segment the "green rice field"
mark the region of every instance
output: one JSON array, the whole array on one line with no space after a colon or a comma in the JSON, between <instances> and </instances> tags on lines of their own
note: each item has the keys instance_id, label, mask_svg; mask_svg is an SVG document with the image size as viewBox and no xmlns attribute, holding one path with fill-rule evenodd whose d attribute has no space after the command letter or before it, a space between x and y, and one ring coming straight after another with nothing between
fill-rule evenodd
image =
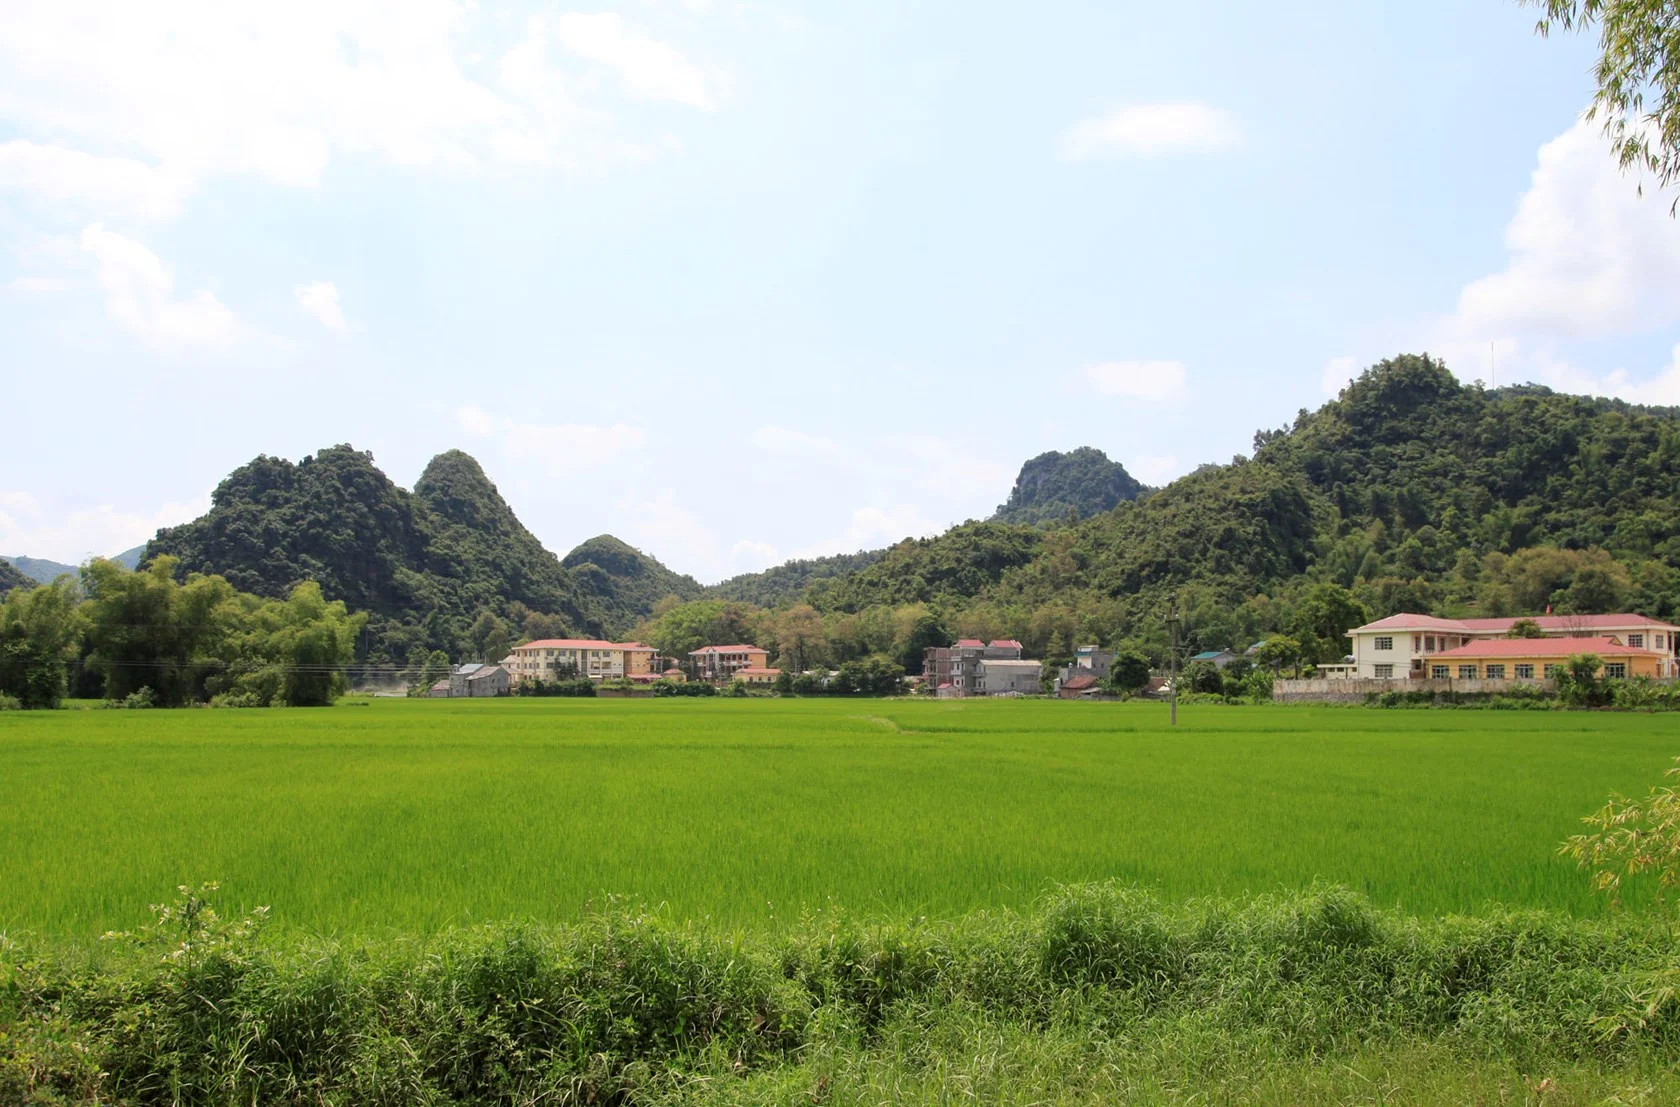
<instances>
[{"instance_id":1,"label":"green rice field","mask_svg":"<svg viewBox=\"0 0 1680 1107\"><path fill-rule=\"evenodd\" d=\"M1058 884L1118 878L1176 900L1343 883L1383 906L1423 915L1480 911L1495 903L1591 915L1604 909L1554 848L1612 790L1642 795L1680 752L1680 715L1193 706L1171 730L1164 705L1040 701L550 700L349 702L324 710L65 711L0 715L0 930L76 939L134 923L178 885L218 879L228 906L270 904L280 926L327 932L421 932L488 919L569 920L620 895L726 927L760 928L832 906L865 915L952 917L977 908L1027 905Z\"/></svg>"}]
</instances>

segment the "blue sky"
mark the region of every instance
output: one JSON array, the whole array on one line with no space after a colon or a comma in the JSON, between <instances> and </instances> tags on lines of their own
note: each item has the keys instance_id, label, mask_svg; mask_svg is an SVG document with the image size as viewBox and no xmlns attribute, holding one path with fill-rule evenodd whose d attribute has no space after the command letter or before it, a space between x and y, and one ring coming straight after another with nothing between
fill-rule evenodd
<instances>
[{"instance_id":1,"label":"blue sky","mask_svg":"<svg viewBox=\"0 0 1680 1107\"><path fill-rule=\"evenodd\" d=\"M639 2L615 7L322 0L284 5L92 0L14 12L0 27L0 363L12 410L0 439L0 552L70 560L120 550L203 510L216 480L258 452L290 457L351 441L407 487L434 453L457 446L477 456L526 524L556 552L608 531L707 581L800 556L880 545L991 512L1026 457L1093 444L1153 483L1248 450L1253 433L1319 404L1362 365L1403 350L1441 353L1463 378L1526 379L1649 402L1680 402L1680 233L1662 196L1640 198L1578 115L1590 96L1591 40L1533 36L1533 12L1502 0L1413 4L1037 4Z\"/></svg>"}]
</instances>

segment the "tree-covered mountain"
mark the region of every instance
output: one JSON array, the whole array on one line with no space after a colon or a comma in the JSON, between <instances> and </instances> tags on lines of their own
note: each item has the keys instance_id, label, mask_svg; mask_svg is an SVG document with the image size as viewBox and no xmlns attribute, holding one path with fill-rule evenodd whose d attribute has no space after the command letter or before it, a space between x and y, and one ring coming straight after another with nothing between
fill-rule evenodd
<instances>
[{"instance_id":1,"label":"tree-covered mountain","mask_svg":"<svg viewBox=\"0 0 1680 1107\"><path fill-rule=\"evenodd\" d=\"M0 596L14 588L34 586L38 582L27 576L21 571L4 560L0 560Z\"/></svg>"},{"instance_id":2,"label":"tree-covered mountain","mask_svg":"<svg viewBox=\"0 0 1680 1107\"><path fill-rule=\"evenodd\" d=\"M694 578L674 572L655 559L610 535L600 535L576 546L560 563L571 572L576 586L610 636L616 637L625 633L648 615L656 603L670 596L687 602L700 598L704 590Z\"/></svg>"},{"instance_id":3,"label":"tree-covered mountain","mask_svg":"<svg viewBox=\"0 0 1680 1107\"><path fill-rule=\"evenodd\" d=\"M812 583L843 577L869 567L887 555L887 550L879 549L807 559L796 559L760 572L737 575L705 589L708 598L757 604L764 607L778 607L800 598Z\"/></svg>"},{"instance_id":4,"label":"tree-covered mountain","mask_svg":"<svg viewBox=\"0 0 1680 1107\"><path fill-rule=\"evenodd\" d=\"M46 559L0 555L0 563L8 563L30 580L39 583L50 583L60 575L68 574L72 576L78 575L80 567ZM106 559L132 571L138 566L147 548L143 544Z\"/></svg>"},{"instance_id":5,"label":"tree-covered mountain","mask_svg":"<svg viewBox=\"0 0 1680 1107\"><path fill-rule=\"evenodd\" d=\"M1121 503L1139 498L1146 490L1120 463L1110 460L1104 452L1091 447L1082 447L1066 453L1051 450L1024 463L1007 502L999 507L991 521L1027 525L1063 524L1110 511Z\"/></svg>"},{"instance_id":6,"label":"tree-covered mountain","mask_svg":"<svg viewBox=\"0 0 1680 1107\"><path fill-rule=\"evenodd\" d=\"M1450 614L1629 609L1669 617L1680 604L1680 411L1567 395L1532 386L1494 390L1459 383L1436 359L1407 355L1374 366L1318 412L1302 411L1291 427L1256 434L1254 457L1204 467L1160 491L1072 525L1021 533L996 523L964 525L936 538L899 544L874 567L810 588L807 598L834 621L918 600L930 603L953 633L1006 634L1054 656L1076 640L1136 644L1159 651L1168 596L1177 596L1192 646L1243 646L1268 633L1293 633L1307 639L1307 653L1340 653L1339 619L1383 616L1404 609Z\"/></svg>"},{"instance_id":7,"label":"tree-covered mountain","mask_svg":"<svg viewBox=\"0 0 1680 1107\"><path fill-rule=\"evenodd\" d=\"M175 555L181 573L220 574L241 591L279 599L304 579L318 581L328 599L343 599L351 610L370 614L363 654L372 661L401 662L417 649L463 653L473 619L485 611L504 617L516 602L526 612L548 613L579 632L596 633L601 629L570 573L521 525L475 461L457 450L436 457L410 494L376 468L371 455L342 444L296 462L262 456L234 471L214 490L210 512L191 523L158 531L146 556Z\"/></svg>"},{"instance_id":8,"label":"tree-covered mountain","mask_svg":"<svg viewBox=\"0 0 1680 1107\"><path fill-rule=\"evenodd\" d=\"M49 583L57 577L64 574L76 575L78 567L46 559L7 555L0 557L0 563L5 563L31 581L38 583Z\"/></svg>"}]
</instances>

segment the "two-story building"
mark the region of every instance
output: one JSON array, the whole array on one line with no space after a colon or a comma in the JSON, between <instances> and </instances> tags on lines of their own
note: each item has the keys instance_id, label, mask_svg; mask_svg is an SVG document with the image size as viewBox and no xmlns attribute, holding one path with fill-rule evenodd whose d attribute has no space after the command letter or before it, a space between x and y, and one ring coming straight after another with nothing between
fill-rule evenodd
<instances>
[{"instance_id":1,"label":"two-story building","mask_svg":"<svg viewBox=\"0 0 1680 1107\"><path fill-rule=\"evenodd\" d=\"M1368 679L1434 679L1439 670L1438 654L1455 654L1444 662L1447 672L1438 678L1458 677L1458 667L1475 664L1484 674L1486 664L1510 664L1513 679L1518 662L1544 676L1545 655L1554 658L1600 651L1591 647L1596 643L1605 643L1650 658L1650 663L1629 664L1628 672L1663 677L1680 676L1680 626L1637 614L1577 615L1456 619L1401 613L1348 631L1353 647L1352 676ZM1481 644L1504 639L1510 641L1579 640L1560 645L1547 645L1517 660L1500 662L1494 655L1516 658L1510 646L1487 651ZM1533 623L1541 635L1535 639L1510 639L1513 626L1524 621ZM1454 653L1471 647L1470 653Z\"/></svg>"},{"instance_id":2,"label":"two-story building","mask_svg":"<svg viewBox=\"0 0 1680 1107\"><path fill-rule=\"evenodd\" d=\"M652 673L656 650L640 643L615 643L599 640L552 639L534 641L514 647L505 663L514 684L533 679L548 681L581 677L598 680L632 677Z\"/></svg>"},{"instance_id":3,"label":"two-story building","mask_svg":"<svg viewBox=\"0 0 1680 1107\"><path fill-rule=\"evenodd\" d=\"M708 646L689 652L689 657L698 679L715 682L726 682L732 680L739 671L747 669L766 669L768 665L768 652L761 648L746 644Z\"/></svg>"}]
</instances>

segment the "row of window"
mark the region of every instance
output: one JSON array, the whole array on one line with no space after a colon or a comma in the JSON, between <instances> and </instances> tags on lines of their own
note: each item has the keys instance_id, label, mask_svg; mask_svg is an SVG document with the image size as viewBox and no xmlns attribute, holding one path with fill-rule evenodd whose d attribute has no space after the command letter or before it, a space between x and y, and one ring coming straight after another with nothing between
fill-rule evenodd
<instances>
[{"instance_id":1,"label":"row of window","mask_svg":"<svg viewBox=\"0 0 1680 1107\"><path fill-rule=\"evenodd\" d=\"M1456 666L1456 678L1461 679L1508 679L1530 680L1535 678L1535 666L1530 663L1516 663L1510 667L1509 675L1505 663L1488 663L1482 666L1472 663L1461 663ZM1626 679L1628 666L1622 662L1609 662L1604 665L1605 675L1612 679ZM1431 679L1442 680L1451 679L1454 667L1444 664L1431 665ZM1394 665L1375 665L1374 676L1378 679L1392 679L1394 675ZM1544 664L1542 674L1547 680L1557 676L1563 668L1561 664Z\"/></svg>"},{"instance_id":2,"label":"row of window","mask_svg":"<svg viewBox=\"0 0 1680 1107\"><path fill-rule=\"evenodd\" d=\"M1413 635L1413 652L1435 652L1438 644L1443 651L1466 643L1469 639L1428 636ZM1393 652L1395 640L1393 636L1374 636L1373 647L1376 652ZM1646 648L1646 635L1641 632L1630 632L1627 636L1627 645L1634 648ZM1662 633L1653 634L1651 648L1661 650L1668 647L1667 636Z\"/></svg>"}]
</instances>

